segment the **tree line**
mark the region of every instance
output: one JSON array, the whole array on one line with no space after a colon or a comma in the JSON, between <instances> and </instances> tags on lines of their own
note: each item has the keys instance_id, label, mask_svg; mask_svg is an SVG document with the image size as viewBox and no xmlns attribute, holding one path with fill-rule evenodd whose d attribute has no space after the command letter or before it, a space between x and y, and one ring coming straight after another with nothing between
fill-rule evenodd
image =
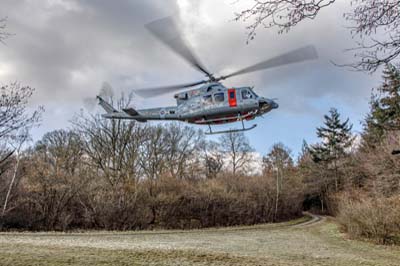
<instances>
[{"instance_id":1,"label":"tree line","mask_svg":"<svg viewBox=\"0 0 400 266\"><path fill-rule=\"evenodd\" d=\"M196 131L190 127L175 123L153 126L130 122L105 120L98 116L81 115L73 121L74 127L70 130L58 130L47 133L34 145L21 152L18 166L15 156L10 157L8 164L9 171L5 171L2 177L2 188L7 188L14 171L17 174L5 213L1 216L3 229L10 228L38 230L99 229L117 230L158 228L192 228L261 223L293 218L301 214L301 189L295 184L296 179L284 181L287 186L276 199L272 176L256 174L248 175L252 162L252 153L247 140L242 134L233 133L222 136L218 142L207 141L201 131ZM3 190L0 199L4 202L5 190ZM279 208L275 208L277 199L280 201Z\"/></svg>"}]
</instances>

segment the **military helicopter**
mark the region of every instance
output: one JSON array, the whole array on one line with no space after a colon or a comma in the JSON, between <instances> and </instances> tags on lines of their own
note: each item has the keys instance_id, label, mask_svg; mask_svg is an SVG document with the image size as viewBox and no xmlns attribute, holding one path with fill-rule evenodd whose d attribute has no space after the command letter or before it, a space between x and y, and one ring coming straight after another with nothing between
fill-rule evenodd
<instances>
[{"instance_id":1,"label":"military helicopter","mask_svg":"<svg viewBox=\"0 0 400 266\"><path fill-rule=\"evenodd\" d=\"M98 102L107 112L101 116L110 119L130 119L145 123L149 120L177 120L200 125L208 125L209 131L205 134L215 134L245 131L255 128L256 124L246 128L243 120L252 120L279 107L275 100L259 96L254 92L252 87L226 87L220 82L231 77L257 71L318 58L316 50L313 46L307 46L272 58L223 76L216 77L202 65L184 40L175 22L170 16L150 23L145 26L152 34L173 51L184 59L197 70L205 74L206 79L199 81L179 85L133 90L138 95L144 97L152 97L201 85L197 88L177 93L174 96L178 105L174 106L137 110L133 108L126 108L119 111L97 95ZM213 131L211 125L223 124L241 121L242 128L221 131Z\"/></svg>"}]
</instances>

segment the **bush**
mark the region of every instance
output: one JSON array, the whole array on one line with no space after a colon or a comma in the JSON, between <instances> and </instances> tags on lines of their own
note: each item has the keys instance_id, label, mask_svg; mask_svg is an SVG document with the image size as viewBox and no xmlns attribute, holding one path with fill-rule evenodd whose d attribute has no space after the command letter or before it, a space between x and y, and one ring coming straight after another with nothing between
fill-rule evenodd
<instances>
[{"instance_id":1,"label":"bush","mask_svg":"<svg viewBox=\"0 0 400 266\"><path fill-rule=\"evenodd\" d=\"M336 197L337 201L337 215L338 221L349 235L354 238L366 238L371 239L381 244L393 244L400 243L400 196L394 196L386 198L381 196L371 196L361 192L349 193L342 193Z\"/></svg>"},{"instance_id":2,"label":"bush","mask_svg":"<svg viewBox=\"0 0 400 266\"><path fill-rule=\"evenodd\" d=\"M52 183L45 183L47 190L40 186L35 186L37 179L27 178L20 188L25 192L20 194L21 204L10 213L5 221L5 228L40 230L100 229L111 230L135 230L161 228L168 229L184 229L257 224L291 219L301 215L301 207L302 192L288 183L285 190L281 194L278 211L275 217L275 203L276 197L275 186L272 180L264 176L237 176L223 175L214 179L179 179L168 176L163 176L156 180L141 180L134 184L128 183L122 186L111 188L104 182L94 176L80 187L79 193L71 194L66 188L68 184L61 186L56 182L57 178L53 176ZM69 200L60 201L64 195L71 195Z\"/></svg>"}]
</instances>

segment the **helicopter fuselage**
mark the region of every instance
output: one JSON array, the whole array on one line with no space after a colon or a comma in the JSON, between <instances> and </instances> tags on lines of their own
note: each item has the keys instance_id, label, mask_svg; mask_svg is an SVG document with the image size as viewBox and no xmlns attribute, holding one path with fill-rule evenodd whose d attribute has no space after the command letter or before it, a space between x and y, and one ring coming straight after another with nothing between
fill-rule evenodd
<instances>
[{"instance_id":1,"label":"helicopter fuselage","mask_svg":"<svg viewBox=\"0 0 400 266\"><path fill-rule=\"evenodd\" d=\"M177 102L177 106L136 110L132 108L123 109L122 112L115 110L110 106L103 106L109 104L100 98L100 103L107 112L103 117L113 119L132 119L141 122L145 122L149 120L177 120L195 124L206 125L222 124L246 120L251 120L258 116L266 113L279 106L273 100L258 96L250 87L228 88L224 87L221 83L209 83L197 89L190 90L179 93L174 96Z\"/></svg>"}]
</instances>

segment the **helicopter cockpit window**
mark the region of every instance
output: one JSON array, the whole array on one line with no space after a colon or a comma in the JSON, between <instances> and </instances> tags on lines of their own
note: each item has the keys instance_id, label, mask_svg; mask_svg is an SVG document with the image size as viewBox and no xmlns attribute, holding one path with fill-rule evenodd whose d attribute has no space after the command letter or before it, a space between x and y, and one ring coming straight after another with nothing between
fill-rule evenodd
<instances>
[{"instance_id":1,"label":"helicopter cockpit window","mask_svg":"<svg viewBox=\"0 0 400 266\"><path fill-rule=\"evenodd\" d=\"M214 94L214 98L215 102L224 102L224 93L220 92L222 93L216 93Z\"/></svg>"},{"instance_id":2,"label":"helicopter cockpit window","mask_svg":"<svg viewBox=\"0 0 400 266\"><path fill-rule=\"evenodd\" d=\"M241 93L242 99L249 99L253 98L253 94L250 93L250 90L249 92L246 88L245 90L242 90Z\"/></svg>"},{"instance_id":3,"label":"helicopter cockpit window","mask_svg":"<svg viewBox=\"0 0 400 266\"><path fill-rule=\"evenodd\" d=\"M203 96L204 103L207 104L211 104L212 102L212 96L210 95L207 95Z\"/></svg>"}]
</instances>

